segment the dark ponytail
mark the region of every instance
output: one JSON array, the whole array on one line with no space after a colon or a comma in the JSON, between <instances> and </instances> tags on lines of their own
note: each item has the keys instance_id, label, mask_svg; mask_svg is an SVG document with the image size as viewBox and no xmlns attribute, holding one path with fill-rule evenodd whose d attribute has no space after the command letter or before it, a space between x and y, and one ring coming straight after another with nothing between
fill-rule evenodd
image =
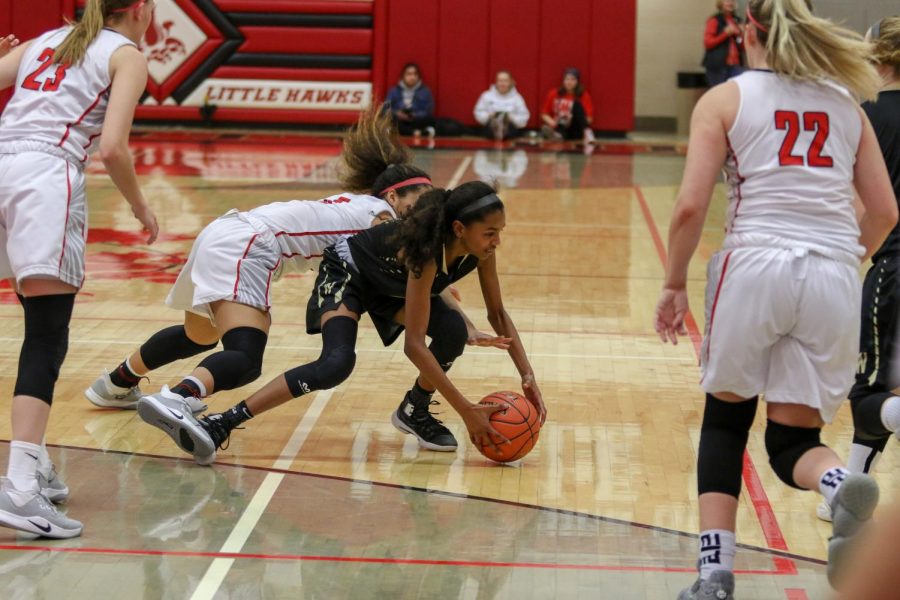
<instances>
[{"instance_id":1,"label":"dark ponytail","mask_svg":"<svg viewBox=\"0 0 900 600\"><path fill-rule=\"evenodd\" d=\"M373 107L361 114L359 120L350 130L343 143L342 157L344 165L340 177L341 185L348 191L370 194L381 197L389 188L405 181L419 179L428 179L429 183L417 182L396 189L401 196L431 183L427 172L412 165L410 152L401 141L389 113Z\"/></svg>"},{"instance_id":2,"label":"dark ponytail","mask_svg":"<svg viewBox=\"0 0 900 600\"><path fill-rule=\"evenodd\" d=\"M437 259L445 244L453 238L452 223L458 221L467 226L474 222L483 221L487 215L503 210L503 204L492 187L480 181L472 181L463 184L452 190L436 189L430 190L421 195L400 223L397 235L400 245L400 252L404 265L416 277L421 276L422 268L430 261Z\"/></svg>"}]
</instances>

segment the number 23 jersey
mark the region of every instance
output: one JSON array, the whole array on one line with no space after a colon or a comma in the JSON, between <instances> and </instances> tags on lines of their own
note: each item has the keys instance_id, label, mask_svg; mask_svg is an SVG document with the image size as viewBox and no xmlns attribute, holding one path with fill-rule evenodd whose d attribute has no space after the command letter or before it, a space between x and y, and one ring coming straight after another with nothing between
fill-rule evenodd
<instances>
[{"instance_id":1,"label":"number 23 jersey","mask_svg":"<svg viewBox=\"0 0 900 600\"><path fill-rule=\"evenodd\" d=\"M63 41L71 28L67 26L44 33L33 40L23 55L19 66L14 92L0 119L0 143L28 140L40 142L63 149L75 165L84 165L95 141L100 134L108 102L111 83L109 64L111 55L123 45L136 45L123 35L109 29L103 29L89 47L82 63L77 65L58 65L53 63L53 51Z\"/></svg>"},{"instance_id":2,"label":"number 23 jersey","mask_svg":"<svg viewBox=\"0 0 900 600\"><path fill-rule=\"evenodd\" d=\"M862 130L861 110L848 92L837 84L794 81L769 71L753 70L733 79L740 89L740 104L734 124L728 133L728 154L725 169L728 185L729 204L726 219L726 246L777 245L802 246L829 254L835 251L858 257L863 254L854 207L854 166Z\"/></svg>"}]
</instances>

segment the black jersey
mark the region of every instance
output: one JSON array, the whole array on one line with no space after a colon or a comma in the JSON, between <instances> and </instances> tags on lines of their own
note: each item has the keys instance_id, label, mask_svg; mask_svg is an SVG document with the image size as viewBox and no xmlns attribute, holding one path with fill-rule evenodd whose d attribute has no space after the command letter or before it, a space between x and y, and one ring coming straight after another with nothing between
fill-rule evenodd
<instances>
[{"instance_id":1,"label":"black jersey","mask_svg":"<svg viewBox=\"0 0 900 600\"><path fill-rule=\"evenodd\" d=\"M355 267L363 280L367 295L395 298L405 298L408 276L408 270L397 257L400 249L396 237L400 221L391 221L363 231L349 238L348 243ZM431 290L432 295L438 295L452 283L460 279L475 269L479 261L474 255L465 255L457 258L448 267L444 266L444 252L437 257L438 268Z\"/></svg>"},{"instance_id":2,"label":"black jersey","mask_svg":"<svg viewBox=\"0 0 900 600\"><path fill-rule=\"evenodd\" d=\"M867 102L862 105L872 124L888 169L894 191L895 197L900 205L900 90L882 91L875 102ZM872 258L873 263L878 261L881 256L900 253L900 223L891 232L885 241Z\"/></svg>"}]
</instances>

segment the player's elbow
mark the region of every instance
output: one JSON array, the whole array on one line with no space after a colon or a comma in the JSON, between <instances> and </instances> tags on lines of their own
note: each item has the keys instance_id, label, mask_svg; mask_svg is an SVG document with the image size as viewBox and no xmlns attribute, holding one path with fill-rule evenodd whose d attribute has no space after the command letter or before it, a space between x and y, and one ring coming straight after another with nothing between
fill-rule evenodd
<instances>
[{"instance_id":1,"label":"player's elbow","mask_svg":"<svg viewBox=\"0 0 900 600\"><path fill-rule=\"evenodd\" d=\"M129 156L127 145L115 143L105 143L101 142L99 150L99 155L105 166L118 163Z\"/></svg>"}]
</instances>

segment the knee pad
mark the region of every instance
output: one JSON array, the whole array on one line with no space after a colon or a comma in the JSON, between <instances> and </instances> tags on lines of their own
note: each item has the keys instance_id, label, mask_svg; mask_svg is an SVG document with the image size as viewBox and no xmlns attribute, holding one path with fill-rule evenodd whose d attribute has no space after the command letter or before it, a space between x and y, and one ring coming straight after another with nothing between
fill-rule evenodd
<instances>
[{"instance_id":1,"label":"knee pad","mask_svg":"<svg viewBox=\"0 0 900 600\"><path fill-rule=\"evenodd\" d=\"M51 405L54 390L61 366L67 353L69 327L76 294L61 294L25 298L20 296L25 314L25 333L20 354L17 379L14 394L33 396Z\"/></svg>"},{"instance_id":2,"label":"knee pad","mask_svg":"<svg viewBox=\"0 0 900 600\"><path fill-rule=\"evenodd\" d=\"M744 452L758 404L758 397L737 403L722 401L707 393L698 452L698 490L700 494L711 492L728 494L737 498L740 494Z\"/></svg>"},{"instance_id":3,"label":"knee pad","mask_svg":"<svg viewBox=\"0 0 900 600\"><path fill-rule=\"evenodd\" d=\"M804 428L784 425L768 420L765 435L765 443L769 458L770 464L778 477L789 486L799 489L804 489L797 485L793 477L793 470L799 460L807 451L823 445L820 440L821 428Z\"/></svg>"},{"instance_id":4,"label":"knee pad","mask_svg":"<svg viewBox=\"0 0 900 600\"><path fill-rule=\"evenodd\" d=\"M449 370L456 359L463 354L468 338L468 331L464 320L460 313L440 303L434 302L432 306L433 313L429 322L427 333L432 339L429 349L441 367L445 372Z\"/></svg>"},{"instance_id":5,"label":"knee pad","mask_svg":"<svg viewBox=\"0 0 900 600\"><path fill-rule=\"evenodd\" d=\"M891 392L878 392L866 394L855 394L851 393L850 397L855 435L861 439L875 441L888 439L893 433L885 427L881 418L881 412L882 406L886 400L896 395Z\"/></svg>"},{"instance_id":6,"label":"knee pad","mask_svg":"<svg viewBox=\"0 0 900 600\"><path fill-rule=\"evenodd\" d=\"M226 332L222 337L224 350L206 357L198 366L205 368L210 372L213 378L215 390L228 390L243 386L255 380L260 376L264 352L267 341L267 334L261 330L251 327L237 327Z\"/></svg>"},{"instance_id":7,"label":"knee pad","mask_svg":"<svg viewBox=\"0 0 900 600\"><path fill-rule=\"evenodd\" d=\"M182 324L163 329L152 336L140 347L140 356L144 363L149 369L153 370L179 359L188 358L215 348L216 343L206 345L195 342L188 337Z\"/></svg>"},{"instance_id":8,"label":"knee pad","mask_svg":"<svg viewBox=\"0 0 900 600\"><path fill-rule=\"evenodd\" d=\"M355 346L358 324L352 317L332 317L322 328L323 348L318 360L290 370L284 373L285 380L294 398L314 391L333 388L347 379L354 369L356 357Z\"/></svg>"}]
</instances>

